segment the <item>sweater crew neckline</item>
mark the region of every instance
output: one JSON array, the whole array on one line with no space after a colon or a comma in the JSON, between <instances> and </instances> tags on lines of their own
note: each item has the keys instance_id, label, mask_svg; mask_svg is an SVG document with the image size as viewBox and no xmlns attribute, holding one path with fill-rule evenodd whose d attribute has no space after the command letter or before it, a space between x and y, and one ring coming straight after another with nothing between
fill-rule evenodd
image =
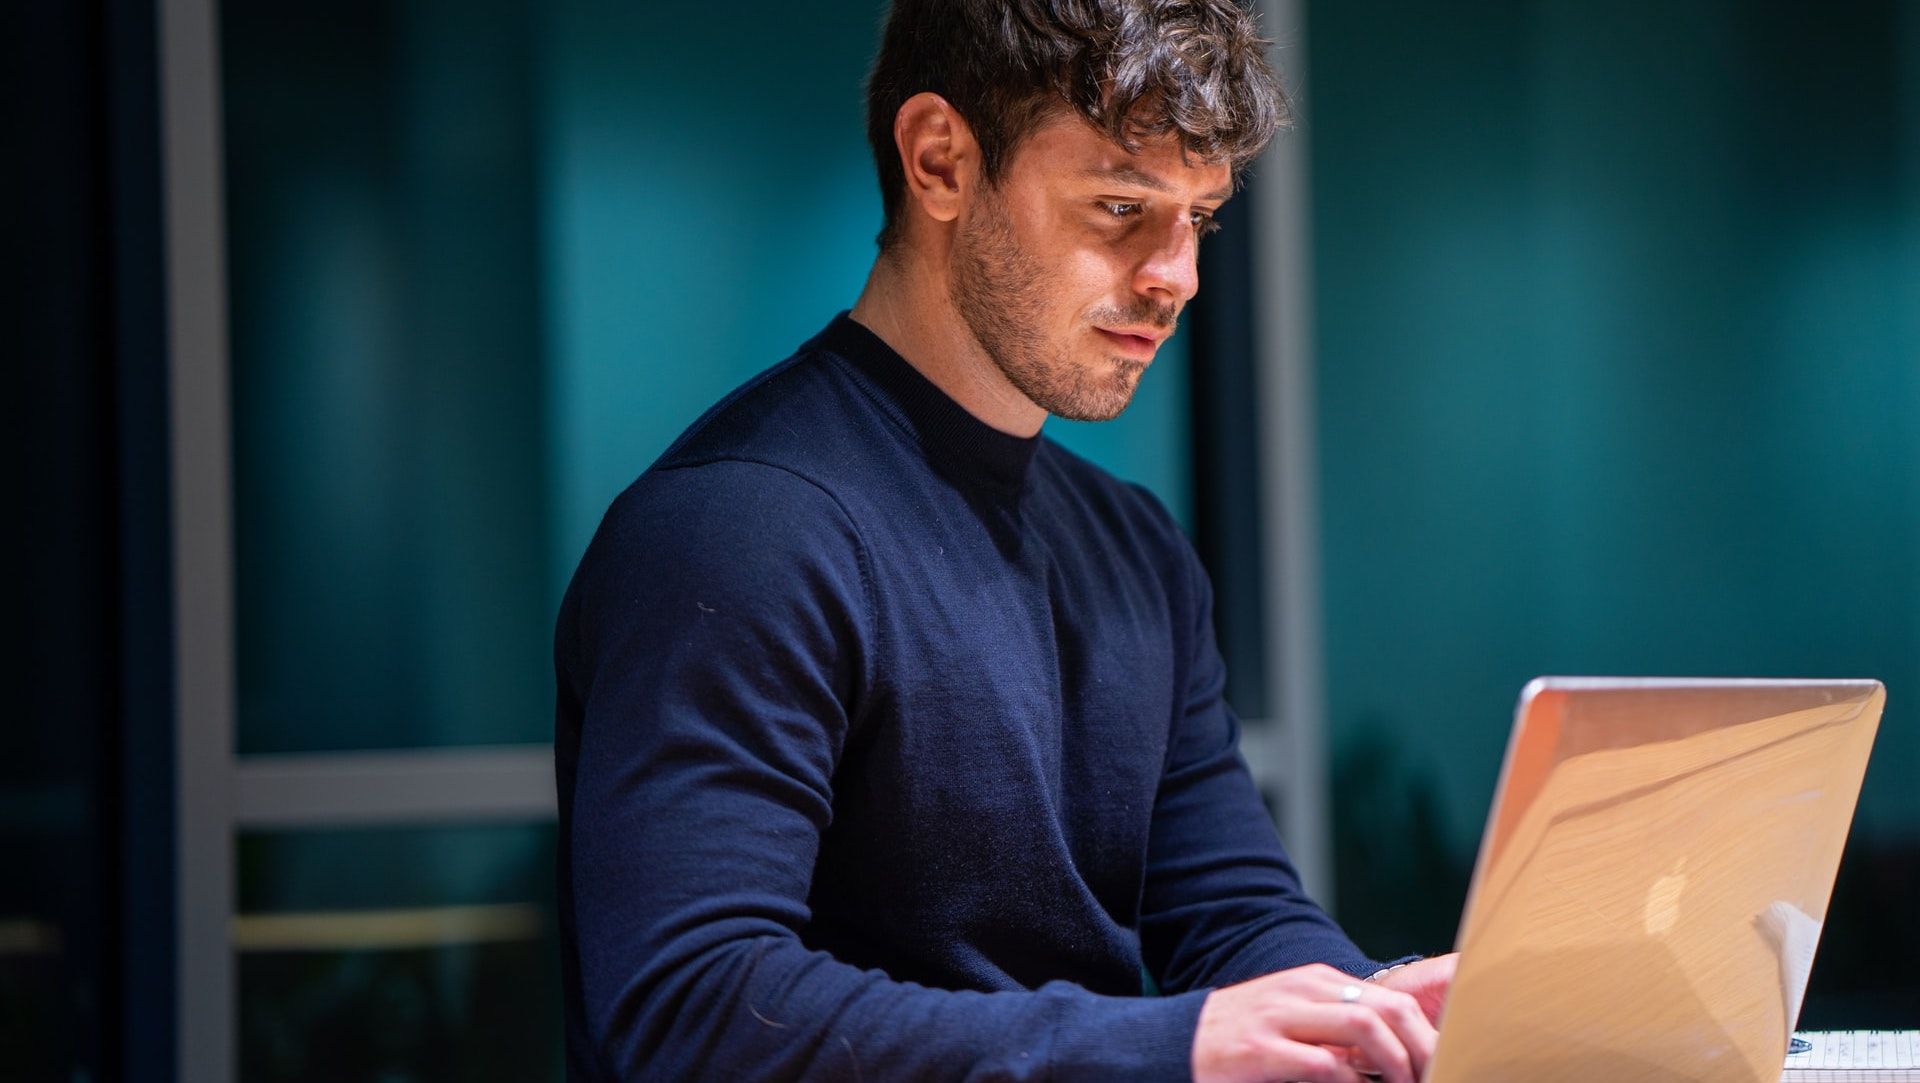
<instances>
[{"instance_id":1,"label":"sweater crew neckline","mask_svg":"<svg viewBox=\"0 0 1920 1083\"><path fill-rule=\"evenodd\" d=\"M842 310L815 339L813 344L850 363L872 388L885 409L932 455L974 478L1000 488L1017 488L1023 483L1042 436L1023 437L1003 432L974 416L877 335Z\"/></svg>"}]
</instances>

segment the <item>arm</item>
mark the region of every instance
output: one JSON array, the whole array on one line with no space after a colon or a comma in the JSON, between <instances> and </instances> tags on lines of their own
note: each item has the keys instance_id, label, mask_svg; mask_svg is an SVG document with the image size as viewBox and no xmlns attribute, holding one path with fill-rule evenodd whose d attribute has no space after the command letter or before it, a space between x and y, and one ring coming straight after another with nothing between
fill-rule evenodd
<instances>
[{"instance_id":1,"label":"arm","mask_svg":"<svg viewBox=\"0 0 1920 1083\"><path fill-rule=\"evenodd\" d=\"M942 991L895 981L806 948L800 938L819 840L833 813L832 775L871 679L872 611L859 536L835 500L803 479L769 466L727 462L652 474L614 507L581 568L562 618L559 649L564 679L583 709L568 818L570 886L584 1013L601 1072L610 1078L841 1079L1185 1079L1201 996L1149 1000L1100 997L1061 982L1025 994Z\"/></svg>"},{"instance_id":2,"label":"arm","mask_svg":"<svg viewBox=\"0 0 1920 1083\"><path fill-rule=\"evenodd\" d=\"M1239 723L1224 702L1225 670L1212 634L1210 586L1190 548L1176 536L1191 652L1186 662L1185 697L1171 737L1167 763L1155 806L1142 911L1142 945L1147 964L1164 989L1187 990L1231 983L1308 963L1322 963L1361 978L1385 965L1368 958L1305 893L1237 749Z\"/></svg>"}]
</instances>

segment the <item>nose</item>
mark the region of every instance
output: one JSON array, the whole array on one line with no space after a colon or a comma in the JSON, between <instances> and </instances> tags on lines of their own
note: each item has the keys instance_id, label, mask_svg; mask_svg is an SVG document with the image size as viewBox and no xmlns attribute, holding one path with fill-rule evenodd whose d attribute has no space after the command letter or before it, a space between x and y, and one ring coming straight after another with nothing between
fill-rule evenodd
<instances>
[{"instance_id":1,"label":"nose","mask_svg":"<svg viewBox=\"0 0 1920 1083\"><path fill-rule=\"evenodd\" d=\"M1197 293L1198 288L1196 231L1185 215L1176 215L1167 226L1153 235L1150 242L1150 248L1136 267L1133 286L1136 293L1164 303L1183 304Z\"/></svg>"}]
</instances>

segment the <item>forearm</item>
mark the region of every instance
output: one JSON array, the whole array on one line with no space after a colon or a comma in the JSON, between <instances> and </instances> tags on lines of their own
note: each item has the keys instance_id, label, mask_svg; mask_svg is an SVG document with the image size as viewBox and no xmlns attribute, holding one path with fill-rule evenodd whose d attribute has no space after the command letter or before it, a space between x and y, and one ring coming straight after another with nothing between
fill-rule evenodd
<instances>
[{"instance_id":1,"label":"forearm","mask_svg":"<svg viewBox=\"0 0 1920 1083\"><path fill-rule=\"evenodd\" d=\"M925 1079L1101 1081L1114 1079L1187 1080L1192 1041L1204 994L1167 998L1105 998L1061 982L1030 992L945 991L891 981L879 972L858 970L786 938L757 938L729 942L682 961L644 969L620 991L588 1006L603 1061L623 1079L717 1078L751 1080Z\"/></svg>"},{"instance_id":2,"label":"forearm","mask_svg":"<svg viewBox=\"0 0 1920 1083\"><path fill-rule=\"evenodd\" d=\"M919 1079L1185 1080L1201 998L1108 998L1062 982L1026 993L945 990L891 980L880 970L862 970L806 945L801 936L811 915L805 901L827 809L788 773L775 776L708 746L686 768L666 769L656 753L642 771L606 769L589 744L571 848L571 896L585 1016L600 1060L611 1078L782 1080ZM645 808L613 798L636 773L650 774Z\"/></svg>"}]
</instances>

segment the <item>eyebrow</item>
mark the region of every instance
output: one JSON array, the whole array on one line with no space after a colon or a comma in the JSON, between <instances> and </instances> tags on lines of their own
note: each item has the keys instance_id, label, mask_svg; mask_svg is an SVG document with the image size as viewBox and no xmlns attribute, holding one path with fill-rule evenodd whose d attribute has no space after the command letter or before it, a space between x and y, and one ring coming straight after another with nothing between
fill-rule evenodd
<instances>
[{"instance_id":1,"label":"eyebrow","mask_svg":"<svg viewBox=\"0 0 1920 1083\"><path fill-rule=\"evenodd\" d=\"M1082 171L1083 176L1131 185L1162 193L1174 193L1174 187L1155 175L1131 166L1118 166L1109 168L1090 168ZM1202 194L1199 199L1223 202L1233 194L1233 187L1230 182L1226 187Z\"/></svg>"}]
</instances>

